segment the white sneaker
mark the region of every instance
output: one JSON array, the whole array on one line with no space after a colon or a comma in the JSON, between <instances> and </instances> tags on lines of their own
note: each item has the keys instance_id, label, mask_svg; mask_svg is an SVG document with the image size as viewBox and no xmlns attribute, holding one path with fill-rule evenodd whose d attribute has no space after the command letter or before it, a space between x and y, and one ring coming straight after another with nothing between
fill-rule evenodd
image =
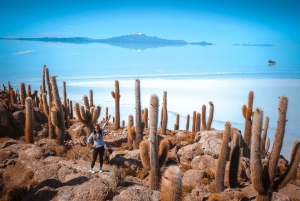
<instances>
[{"instance_id":1,"label":"white sneaker","mask_svg":"<svg viewBox=\"0 0 300 201\"><path fill-rule=\"evenodd\" d=\"M101 173L104 171L101 169L98 171Z\"/></svg>"},{"instance_id":2,"label":"white sneaker","mask_svg":"<svg viewBox=\"0 0 300 201\"><path fill-rule=\"evenodd\" d=\"M94 170L90 169L92 170L89 170L90 173L95 173Z\"/></svg>"}]
</instances>

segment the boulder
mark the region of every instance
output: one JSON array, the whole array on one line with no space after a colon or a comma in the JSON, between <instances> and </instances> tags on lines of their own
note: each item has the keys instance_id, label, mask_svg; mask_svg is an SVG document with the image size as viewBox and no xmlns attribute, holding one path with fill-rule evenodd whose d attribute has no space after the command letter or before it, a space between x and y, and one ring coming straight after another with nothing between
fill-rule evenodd
<instances>
[{"instance_id":1,"label":"boulder","mask_svg":"<svg viewBox=\"0 0 300 201\"><path fill-rule=\"evenodd\" d=\"M133 201L131 200L138 201L159 201L160 193L159 191L154 191L146 187L137 185L135 185L133 186L128 188L120 193L120 195L114 197L113 200L114 201Z\"/></svg>"},{"instance_id":2,"label":"boulder","mask_svg":"<svg viewBox=\"0 0 300 201\"><path fill-rule=\"evenodd\" d=\"M194 143L183 147L179 149L177 153L179 157L180 163L188 165L190 165L191 162L194 157L202 155L203 153L201 145L201 143Z\"/></svg>"},{"instance_id":3,"label":"boulder","mask_svg":"<svg viewBox=\"0 0 300 201\"><path fill-rule=\"evenodd\" d=\"M200 184L203 177L205 173L205 171L203 170L195 170L191 169L187 171L183 174L183 177L182 181L183 185L191 185L195 187L199 184Z\"/></svg>"}]
</instances>

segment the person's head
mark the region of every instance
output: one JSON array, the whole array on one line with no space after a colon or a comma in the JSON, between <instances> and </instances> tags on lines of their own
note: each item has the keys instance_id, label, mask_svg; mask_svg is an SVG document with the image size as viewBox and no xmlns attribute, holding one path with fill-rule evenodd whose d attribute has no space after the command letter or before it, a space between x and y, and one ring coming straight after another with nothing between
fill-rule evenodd
<instances>
[{"instance_id":1,"label":"person's head","mask_svg":"<svg viewBox=\"0 0 300 201\"><path fill-rule=\"evenodd\" d=\"M100 133L100 129L99 125L95 125L94 128L94 134L99 133Z\"/></svg>"}]
</instances>

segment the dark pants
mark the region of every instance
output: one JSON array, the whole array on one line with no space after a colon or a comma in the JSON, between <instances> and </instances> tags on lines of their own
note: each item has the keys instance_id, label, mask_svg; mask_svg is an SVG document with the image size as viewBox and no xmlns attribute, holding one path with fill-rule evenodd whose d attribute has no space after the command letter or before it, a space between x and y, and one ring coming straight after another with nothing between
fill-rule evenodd
<instances>
[{"instance_id":1,"label":"dark pants","mask_svg":"<svg viewBox=\"0 0 300 201\"><path fill-rule=\"evenodd\" d=\"M103 162L104 150L104 146L102 147L94 148L93 151L93 156L91 166L92 170L94 166L98 155L99 153L100 159L100 168L102 168Z\"/></svg>"}]
</instances>

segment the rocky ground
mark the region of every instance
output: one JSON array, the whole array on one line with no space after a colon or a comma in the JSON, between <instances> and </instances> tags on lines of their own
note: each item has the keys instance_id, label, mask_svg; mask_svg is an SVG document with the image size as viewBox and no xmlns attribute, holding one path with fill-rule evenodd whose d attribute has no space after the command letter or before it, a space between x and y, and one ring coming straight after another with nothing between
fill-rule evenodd
<instances>
[{"instance_id":1,"label":"rocky ground","mask_svg":"<svg viewBox=\"0 0 300 201\"><path fill-rule=\"evenodd\" d=\"M34 112L35 124L35 142L31 144L24 142L24 107L19 105L8 107L0 102L0 131L1 135L0 142L0 200L52 200L57 201L78 200L148 201L160 200L161 196L160 190L156 191L149 188L149 173L143 169L138 148L134 151L128 141L127 126L115 131L113 122L108 124L105 134L106 146L104 172L89 173L91 158L91 149L86 142L87 135L85 126L75 119L71 121L72 125L67 131L66 142L63 146L57 145L56 140L47 138L47 117L36 107ZM255 200L257 193L251 186L250 163L248 158L240 157L238 172L238 188L228 188L228 169L229 163L227 161L225 177L225 190L219 194L215 192L214 185L218 159L224 130L211 130L192 133L182 130L168 131L166 135L158 135L159 139L167 138L169 142L169 151L165 165L161 169L162 176L168 166L177 165L183 174L182 181L182 201L223 200ZM272 200L300 200L300 178L298 169L298 177L285 187L274 193ZM279 167L287 167L288 161L282 157L279 161ZM146 128L144 132L144 139L148 139L150 130ZM231 137L236 133L240 134L239 130L231 128ZM100 163L96 162L95 169L99 168Z\"/></svg>"}]
</instances>

